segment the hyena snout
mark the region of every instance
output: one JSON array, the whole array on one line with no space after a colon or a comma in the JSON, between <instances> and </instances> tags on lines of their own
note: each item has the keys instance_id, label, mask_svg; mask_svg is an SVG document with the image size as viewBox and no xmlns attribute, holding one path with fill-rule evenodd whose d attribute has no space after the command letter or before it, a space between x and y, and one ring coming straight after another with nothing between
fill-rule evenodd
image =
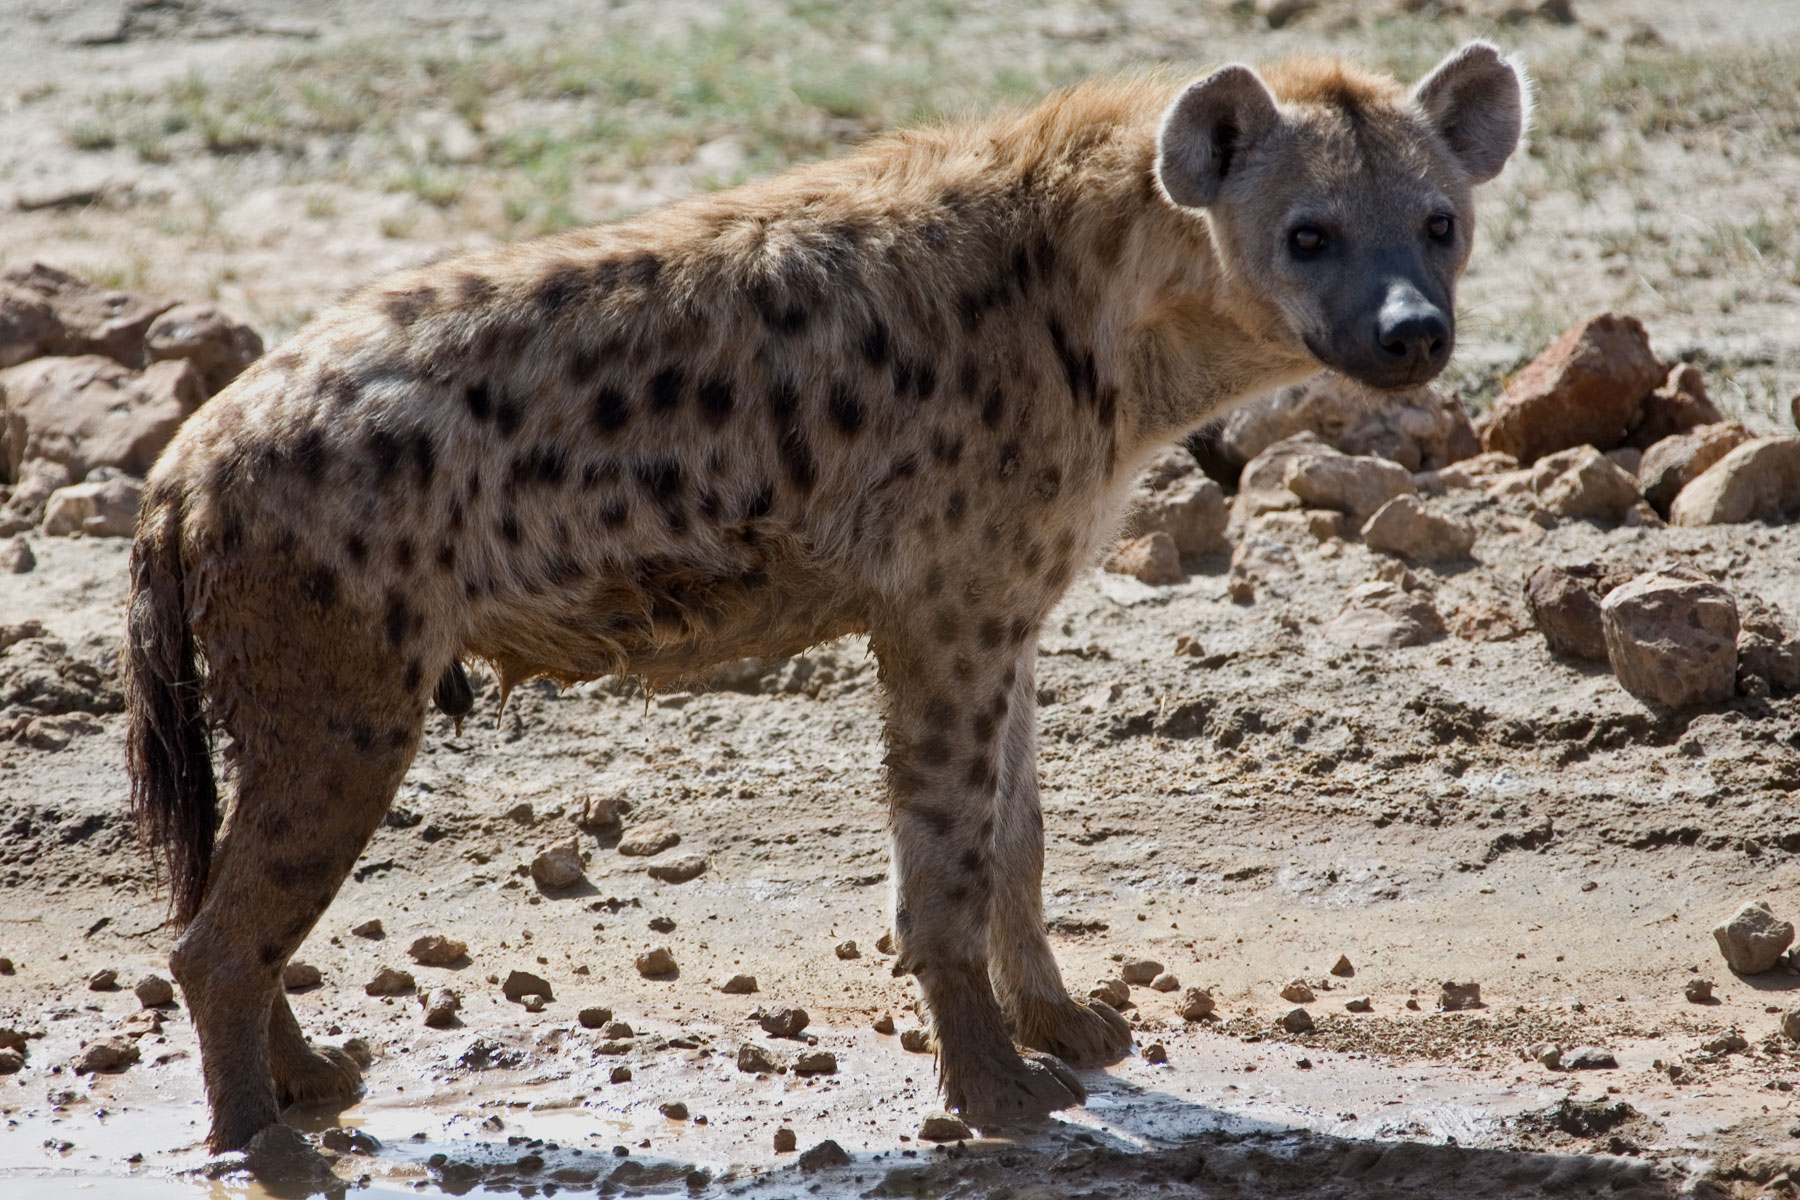
<instances>
[{"instance_id":1,"label":"hyena snout","mask_svg":"<svg viewBox=\"0 0 1800 1200\"><path fill-rule=\"evenodd\" d=\"M1409 282L1391 286L1379 309L1371 332L1366 382L1383 387L1409 387L1425 383L1438 374L1448 361L1454 341L1453 319Z\"/></svg>"}]
</instances>

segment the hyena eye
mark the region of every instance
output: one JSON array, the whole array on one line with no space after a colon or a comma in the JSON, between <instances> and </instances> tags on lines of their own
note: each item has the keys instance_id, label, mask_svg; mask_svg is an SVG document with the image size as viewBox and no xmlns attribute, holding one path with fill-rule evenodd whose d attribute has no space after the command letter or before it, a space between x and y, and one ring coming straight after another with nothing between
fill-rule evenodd
<instances>
[{"instance_id":1,"label":"hyena eye","mask_svg":"<svg viewBox=\"0 0 1800 1200\"><path fill-rule=\"evenodd\" d=\"M1289 235L1289 244L1294 256L1301 258L1310 258L1318 255L1326 248L1327 240L1323 231L1314 226L1304 225L1295 228Z\"/></svg>"},{"instance_id":2,"label":"hyena eye","mask_svg":"<svg viewBox=\"0 0 1800 1200\"><path fill-rule=\"evenodd\" d=\"M1454 227L1452 217L1445 214L1435 214L1428 219L1426 229L1431 239L1440 242L1447 242L1451 240Z\"/></svg>"}]
</instances>

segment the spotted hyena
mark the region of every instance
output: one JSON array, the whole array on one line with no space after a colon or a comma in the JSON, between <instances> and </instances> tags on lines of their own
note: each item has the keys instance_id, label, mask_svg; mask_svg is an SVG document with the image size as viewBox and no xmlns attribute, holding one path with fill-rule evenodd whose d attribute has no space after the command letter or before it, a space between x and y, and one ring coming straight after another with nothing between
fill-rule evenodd
<instances>
[{"instance_id":1,"label":"spotted hyena","mask_svg":"<svg viewBox=\"0 0 1800 1200\"><path fill-rule=\"evenodd\" d=\"M262 360L187 423L153 472L132 558L129 764L138 819L166 852L181 935L171 959L199 1033L215 1148L241 1147L289 1102L351 1096L359 1073L340 1052L308 1047L277 981L382 819L419 742L427 705L467 710L464 658L491 663L505 688L534 675L567 682L620 673L666 682L740 656L784 656L842 634L867 633L884 683L896 957L928 1003L947 1100L978 1123L1039 1115L1084 1099L1071 1068L1115 1062L1129 1047L1129 1028L1112 1009L1068 995L1046 939L1039 893L1043 850L1034 745L1034 647L1045 615L1109 533L1138 464L1239 398L1329 367L1381 388L1417 385L1442 369L1453 343L1452 288L1472 246L1471 187L1497 174L1521 136L1521 78L1490 45L1470 43L1411 89L1331 60L1086 84L1020 115L890 136L846 158L669 206L640 219L435 263L367 286ZM222 731L236 792L221 836L210 746Z\"/></svg>"}]
</instances>

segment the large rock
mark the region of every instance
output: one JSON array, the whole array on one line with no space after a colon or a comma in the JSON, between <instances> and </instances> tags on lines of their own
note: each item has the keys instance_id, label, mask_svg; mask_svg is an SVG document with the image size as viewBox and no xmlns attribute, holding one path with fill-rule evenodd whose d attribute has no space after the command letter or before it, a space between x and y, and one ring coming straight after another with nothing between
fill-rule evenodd
<instances>
[{"instance_id":1,"label":"large rock","mask_svg":"<svg viewBox=\"0 0 1800 1200\"><path fill-rule=\"evenodd\" d=\"M1409 470L1388 460L1369 456L1350 456L1334 452L1297 460L1287 479L1287 488L1309 507L1333 509L1345 513L1360 526L1383 505L1396 496L1412 494L1417 490Z\"/></svg>"},{"instance_id":2,"label":"large rock","mask_svg":"<svg viewBox=\"0 0 1800 1200\"><path fill-rule=\"evenodd\" d=\"M1553 452L1585 444L1608 450L1621 444L1642 416L1645 397L1665 379L1667 370L1651 349L1646 331L1636 318L1607 312L1574 325L1511 381L1482 432L1483 449L1510 453L1526 464Z\"/></svg>"},{"instance_id":3,"label":"large rock","mask_svg":"<svg viewBox=\"0 0 1800 1200\"><path fill-rule=\"evenodd\" d=\"M1661 440L1701 426L1717 424L1724 418L1708 394L1701 371L1693 364L1680 364L1671 369L1664 383L1645 397L1639 419L1628 434L1627 445L1646 450Z\"/></svg>"},{"instance_id":4,"label":"large rock","mask_svg":"<svg viewBox=\"0 0 1800 1200\"><path fill-rule=\"evenodd\" d=\"M1691 526L1710 524L1740 523L1762 519L1788 519L1800 513L1800 437L1770 437L1751 441L1734 448L1682 489L1670 506L1670 523Z\"/></svg>"},{"instance_id":5,"label":"large rock","mask_svg":"<svg viewBox=\"0 0 1800 1200\"><path fill-rule=\"evenodd\" d=\"M1416 562L1437 562L1469 557L1476 535L1473 525L1465 520L1432 512L1414 495L1400 495L1386 503L1371 516L1361 531L1364 542L1372 550L1395 554Z\"/></svg>"},{"instance_id":6,"label":"large rock","mask_svg":"<svg viewBox=\"0 0 1800 1200\"><path fill-rule=\"evenodd\" d=\"M1731 917L1713 930L1721 952L1732 970L1742 975L1760 974L1775 969L1784 951L1794 941L1795 929L1792 923L1778 919L1766 901L1747 902Z\"/></svg>"},{"instance_id":7,"label":"large rock","mask_svg":"<svg viewBox=\"0 0 1800 1200\"><path fill-rule=\"evenodd\" d=\"M59 489L51 495L45 509L43 532L51 536L65 536L78 532L91 536L128 537L134 533L143 493L143 484L136 479L121 477L97 482L86 482Z\"/></svg>"},{"instance_id":8,"label":"large rock","mask_svg":"<svg viewBox=\"0 0 1800 1200\"><path fill-rule=\"evenodd\" d=\"M0 372L0 407L5 413L0 436L8 477L14 477L26 459L43 458L65 464L77 479L98 466L112 466L142 476L181 424L207 397L198 371L185 360L157 362L138 373L97 354L66 358L41 358Z\"/></svg>"},{"instance_id":9,"label":"large rock","mask_svg":"<svg viewBox=\"0 0 1800 1200\"><path fill-rule=\"evenodd\" d=\"M1549 511L1565 517L1620 522L1642 498L1635 477L1593 446L1583 445L1555 452L1540 458L1532 469L1532 486L1540 504Z\"/></svg>"},{"instance_id":10,"label":"large rock","mask_svg":"<svg viewBox=\"0 0 1800 1200\"><path fill-rule=\"evenodd\" d=\"M1135 484L1131 498L1132 508L1124 530L1126 538L1136 538L1159 532L1168 534L1180 556L1190 558L1222 553L1229 547L1225 535L1229 512L1222 487L1203 473L1191 454L1183 447L1171 447L1154 458Z\"/></svg>"},{"instance_id":11,"label":"large rock","mask_svg":"<svg viewBox=\"0 0 1800 1200\"><path fill-rule=\"evenodd\" d=\"M145 354L150 361L186 359L200 375L207 395L216 394L264 352L262 339L250 326L231 320L210 303L188 303L178 305L160 314L148 327L145 338Z\"/></svg>"},{"instance_id":12,"label":"large rock","mask_svg":"<svg viewBox=\"0 0 1800 1200\"><path fill-rule=\"evenodd\" d=\"M1730 452L1753 438L1749 430L1739 423L1714 423L1699 426L1682 433L1659 440L1645 450L1637 471L1640 486L1646 500L1660 513L1666 517L1675 498L1687 485Z\"/></svg>"},{"instance_id":13,"label":"large rock","mask_svg":"<svg viewBox=\"0 0 1800 1200\"><path fill-rule=\"evenodd\" d=\"M0 281L0 368L8 367L51 352L61 339L61 327L49 303L37 293L18 285Z\"/></svg>"},{"instance_id":14,"label":"large rock","mask_svg":"<svg viewBox=\"0 0 1800 1200\"><path fill-rule=\"evenodd\" d=\"M1432 386L1399 393L1370 390L1336 375L1322 374L1301 383L1278 389L1235 409L1207 437L1212 457L1236 470L1275 443L1299 433L1311 433L1343 453L1384 457L1412 470L1434 470L1478 453L1480 441L1465 409L1454 395Z\"/></svg>"},{"instance_id":15,"label":"large rock","mask_svg":"<svg viewBox=\"0 0 1800 1200\"><path fill-rule=\"evenodd\" d=\"M32 344L32 355L102 355L129 367L141 367L146 361L143 341L154 318L172 307L174 302L147 296L95 287L77 278L39 262L0 271L0 286L11 297L35 298L47 308L56 326L52 332L39 334ZM13 342L10 350L0 345L0 357L19 354L23 342Z\"/></svg>"},{"instance_id":16,"label":"large rock","mask_svg":"<svg viewBox=\"0 0 1800 1200\"><path fill-rule=\"evenodd\" d=\"M1723 587L1687 568L1646 573L1610 592L1601 603L1602 624L1610 664L1625 689L1648 703L1667 709L1722 703L1735 693L1739 622L1735 600Z\"/></svg>"},{"instance_id":17,"label":"large rock","mask_svg":"<svg viewBox=\"0 0 1800 1200\"><path fill-rule=\"evenodd\" d=\"M1392 648L1424 644L1442 635L1444 630L1442 619L1428 598L1421 594L1406 591L1394 583L1377 581L1359 585L1350 591L1343 612L1324 627L1325 636L1338 644L1369 649Z\"/></svg>"},{"instance_id":18,"label":"large rock","mask_svg":"<svg viewBox=\"0 0 1800 1200\"><path fill-rule=\"evenodd\" d=\"M1553 653L1599 662L1609 659L1599 605L1606 595L1632 578L1632 572L1602 563L1586 563L1563 567L1543 563L1531 572L1526 584L1527 607Z\"/></svg>"}]
</instances>

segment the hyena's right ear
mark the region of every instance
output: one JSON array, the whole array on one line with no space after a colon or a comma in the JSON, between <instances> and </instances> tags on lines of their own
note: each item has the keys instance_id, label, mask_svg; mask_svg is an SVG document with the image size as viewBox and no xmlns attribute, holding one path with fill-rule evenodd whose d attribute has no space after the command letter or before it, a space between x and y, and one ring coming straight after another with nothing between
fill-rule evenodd
<instances>
[{"instance_id":1,"label":"hyena's right ear","mask_svg":"<svg viewBox=\"0 0 1800 1200\"><path fill-rule=\"evenodd\" d=\"M1201 207L1213 203L1238 156L1276 128L1280 120L1274 95L1256 72L1246 65L1227 65L1190 84L1164 113L1158 136L1156 172L1164 191L1178 206Z\"/></svg>"}]
</instances>

